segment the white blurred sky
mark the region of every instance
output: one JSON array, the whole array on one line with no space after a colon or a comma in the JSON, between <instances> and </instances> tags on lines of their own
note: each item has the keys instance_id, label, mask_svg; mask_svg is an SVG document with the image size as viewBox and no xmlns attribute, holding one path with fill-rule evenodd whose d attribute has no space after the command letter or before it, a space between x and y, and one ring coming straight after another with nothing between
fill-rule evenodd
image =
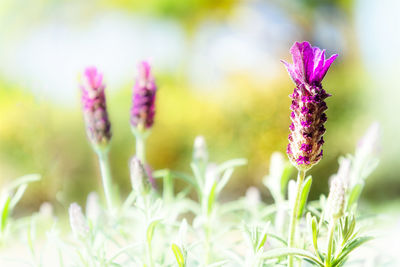
<instances>
[{"instance_id":1,"label":"white blurred sky","mask_svg":"<svg viewBox=\"0 0 400 267\"><path fill-rule=\"evenodd\" d=\"M206 18L199 26L190 40L182 25L176 21L130 14L119 11L94 12L86 2L60 2L40 8L36 6L40 1L11 1L5 0L0 11L0 77L35 93L39 98L50 99L67 104L76 102L78 73L87 65L96 65L104 72L109 91L134 82L137 61L149 58L157 72L173 72L183 70L192 84L198 88L215 88L224 81L227 76L242 71L246 72L255 78L272 78L284 70L279 60L283 56L288 54L288 49L294 41L301 39L302 31L284 9L267 1L245 1L236 8L228 19L221 21ZM328 34L318 34L320 40L328 46L335 42L341 50L345 50L340 32L326 17L315 18L321 22L315 31Z\"/></svg>"},{"instance_id":2,"label":"white blurred sky","mask_svg":"<svg viewBox=\"0 0 400 267\"><path fill-rule=\"evenodd\" d=\"M216 88L227 76L243 70L256 78L273 78L284 70L279 61L282 57L288 60L288 49L294 40L301 40L304 33L293 18L297 5L288 10L272 1L244 1L233 11L228 19L221 21L206 18L196 29L190 40L183 26L177 21L137 15L116 10L101 12L92 8L91 2L71 1L52 2L41 6L40 1L2 0L0 6L0 77L33 92L40 98L55 100L67 104L76 103L78 74L86 65L96 65L104 72L109 91L133 83L137 61L149 58L157 72L169 72L182 71L197 88ZM348 43L343 33L350 27L354 27L364 63L367 69L377 81L377 85L371 85L371 89L382 91L382 101L392 101L394 94L398 96L398 92L394 77L399 68L396 63L399 57L400 39L399 16L396 14L400 7L400 0L355 0L354 11L354 21L348 21L348 17L339 10L329 7L322 7L309 19L314 26L312 40L327 49L328 53L337 52L342 58L346 56ZM393 112L385 105L384 109Z\"/></svg>"}]
</instances>

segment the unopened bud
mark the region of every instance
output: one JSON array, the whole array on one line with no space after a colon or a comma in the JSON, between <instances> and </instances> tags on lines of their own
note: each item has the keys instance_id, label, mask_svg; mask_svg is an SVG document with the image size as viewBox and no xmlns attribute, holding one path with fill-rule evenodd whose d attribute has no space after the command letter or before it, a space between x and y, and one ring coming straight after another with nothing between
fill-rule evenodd
<instances>
[{"instance_id":1,"label":"unopened bud","mask_svg":"<svg viewBox=\"0 0 400 267\"><path fill-rule=\"evenodd\" d=\"M208 160L208 156L207 145L204 137L202 136L197 136L194 141L193 159L194 161L207 162Z\"/></svg>"},{"instance_id":2,"label":"unopened bud","mask_svg":"<svg viewBox=\"0 0 400 267\"><path fill-rule=\"evenodd\" d=\"M88 219L92 224L96 224L101 214L101 210L99 198L98 194L96 192L92 192L88 195L86 203L86 214Z\"/></svg>"},{"instance_id":3,"label":"unopened bud","mask_svg":"<svg viewBox=\"0 0 400 267\"><path fill-rule=\"evenodd\" d=\"M246 192L245 196L246 200L250 207L253 207L259 205L261 201L261 197L260 192L257 187L252 186L247 189Z\"/></svg>"},{"instance_id":4,"label":"unopened bud","mask_svg":"<svg viewBox=\"0 0 400 267\"><path fill-rule=\"evenodd\" d=\"M89 232L89 229L85 216L83 215L81 207L76 203L72 203L69 208L69 214L70 224L73 232L76 237L78 237L83 238L87 236Z\"/></svg>"},{"instance_id":5,"label":"unopened bud","mask_svg":"<svg viewBox=\"0 0 400 267\"><path fill-rule=\"evenodd\" d=\"M337 176L343 181L345 189L346 191L350 186L350 179L351 163L351 159L349 158L340 158L339 161L339 169L336 175Z\"/></svg>"},{"instance_id":6,"label":"unopened bud","mask_svg":"<svg viewBox=\"0 0 400 267\"><path fill-rule=\"evenodd\" d=\"M149 191L151 187L148 176L147 177L146 171L142 163L137 157L133 157L130 162L130 174L131 182L133 190L137 192L139 194L145 194Z\"/></svg>"},{"instance_id":7,"label":"unopened bud","mask_svg":"<svg viewBox=\"0 0 400 267\"><path fill-rule=\"evenodd\" d=\"M327 203L325 214L326 214L326 219L330 220L333 219L338 219L343 216L345 205L345 185L342 178L339 176L335 176L332 181L331 183L330 190L328 198Z\"/></svg>"},{"instance_id":8,"label":"unopened bud","mask_svg":"<svg viewBox=\"0 0 400 267\"><path fill-rule=\"evenodd\" d=\"M53 207L50 202L46 202L42 203L39 209L39 213L42 217L46 218L50 218L53 217Z\"/></svg>"}]
</instances>

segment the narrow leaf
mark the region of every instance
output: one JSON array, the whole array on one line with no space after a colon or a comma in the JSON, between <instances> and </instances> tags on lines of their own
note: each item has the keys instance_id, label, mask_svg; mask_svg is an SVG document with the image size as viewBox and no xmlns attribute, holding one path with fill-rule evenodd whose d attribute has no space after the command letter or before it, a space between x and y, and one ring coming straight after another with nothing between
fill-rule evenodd
<instances>
[{"instance_id":1,"label":"narrow leaf","mask_svg":"<svg viewBox=\"0 0 400 267\"><path fill-rule=\"evenodd\" d=\"M310 260L312 262L322 267L324 266L323 264L315 255L308 251L300 249L292 248L277 248L279 249L274 249L266 252L262 254L261 258L265 260L278 258L285 257L289 255L291 255Z\"/></svg>"},{"instance_id":2,"label":"narrow leaf","mask_svg":"<svg viewBox=\"0 0 400 267\"><path fill-rule=\"evenodd\" d=\"M25 175L16 179L11 183L7 186L7 190L12 190L18 187L23 184L31 183L32 182L39 181L41 178L42 177L38 174L28 174L30 175Z\"/></svg>"},{"instance_id":3,"label":"narrow leaf","mask_svg":"<svg viewBox=\"0 0 400 267\"><path fill-rule=\"evenodd\" d=\"M271 233L267 233L267 236L268 234L269 238L272 238L280 242L285 246L287 246L287 241L276 235Z\"/></svg>"},{"instance_id":4,"label":"narrow leaf","mask_svg":"<svg viewBox=\"0 0 400 267\"><path fill-rule=\"evenodd\" d=\"M241 158L237 159L235 159L229 160L225 162L224 162L218 166L218 172L221 173L230 168L233 168L239 166L246 165L247 163L247 159Z\"/></svg>"},{"instance_id":5,"label":"narrow leaf","mask_svg":"<svg viewBox=\"0 0 400 267\"><path fill-rule=\"evenodd\" d=\"M349 253L366 242L374 238L369 236L365 236L363 237L359 237L353 240L346 244L342 251L332 263L332 265L333 267L337 265L342 263L345 260Z\"/></svg>"},{"instance_id":6,"label":"narrow leaf","mask_svg":"<svg viewBox=\"0 0 400 267\"><path fill-rule=\"evenodd\" d=\"M191 167L194 174L195 180L196 180L196 184L200 191L201 192L203 192L203 178L201 174L201 172L197 164L193 163L191 163Z\"/></svg>"},{"instance_id":7,"label":"narrow leaf","mask_svg":"<svg viewBox=\"0 0 400 267\"><path fill-rule=\"evenodd\" d=\"M280 183L281 195L285 197L287 185L290 178L291 173L292 175L293 166L289 163L288 162L285 166L285 167L281 176Z\"/></svg>"},{"instance_id":8,"label":"narrow leaf","mask_svg":"<svg viewBox=\"0 0 400 267\"><path fill-rule=\"evenodd\" d=\"M10 210L13 210L17 203L19 202L27 188L28 185L27 184L23 184L19 186L12 199L11 198L10 206Z\"/></svg>"},{"instance_id":9,"label":"narrow leaf","mask_svg":"<svg viewBox=\"0 0 400 267\"><path fill-rule=\"evenodd\" d=\"M168 170L170 169L160 169L162 170L157 170L152 173L153 177L157 179L162 178L166 175L167 172L170 172L175 180L175 178L176 178L186 182L190 184L195 186L196 184L194 181L194 177L190 175L183 172L173 171Z\"/></svg>"},{"instance_id":10,"label":"narrow leaf","mask_svg":"<svg viewBox=\"0 0 400 267\"><path fill-rule=\"evenodd\" d=\"M348 205L347 203L348 208L349 208L355 203L358 201L360 195L363 188L363 184L359 184L361 183L357 184L352 188L348 201Z\"/></svg>"},{"instance_id":11,"label":"narrow leaf","mask_svg":"<svg viewBox=\"0 0 400 267\"><path fill-rule=\"evenodd\" d=\"M312 177L310 176L308 176L304 182L302 188L300 199L300 201L298 213L298 218L300 218L303 216L304 208L306 204L310 190L312 182Z\"/></svg>"},{"instance_id":12,"label":"narrow leaf","mask_svg":"<svg viewBox=\"0 0 400 267\"><path fill-rule=\"evenodd\" d=\"M208 197L207 208L207 214L210 214L212 210L215 200L215 193L217 185L218 184L214 183L211 189L210 193Z\"/></svg>"},{"instance_id":13,"label":"narrow leaf","mask_svg":"<svg viewBox=\"0 0 400 267\"><path fill-rule=\"evenodd\" d=\"M156 220L152 222L151 222L147 229L147 242L150 243L152 242L150 241L152 241L155 228L160 221L161 220Z\"/></svg>"},{"instance_id":14,"label":"narrow leaf","mask_svg":"<svg viewBox=\"0 0 400 267\"><path fill-rule=\"evenodd\" d=\"M232 175L234 171L234 169L232 168L225 170L224 174L221 179L218 183L217 188L217 193L221 192L221 191L225 186L228 182Z\"/></svg>"},{"instance_id":15,"label":"narrow leaf","mask_svg":"<svg viewBox=\"0 0 400 267\"><path fill-rule=\"evenodd\" d=\"M312 230L313 244L314 248L316 253L318 253L318 246L317 242L318 236L318 225L317 221L315 217L313 217L311 221Z\"/></svg>"},{"instance_id":16,"label":"narrow leaf","mask_svg":"<svg viewBox=\"0 0 400 267\"><path fill-rule=\"evenodd\" d=\"M216 262L206 266L210 267L215 267L227 265L226 264L230 261L226 260L223 260Z\"/></svg>"},{"instance_id":17,"label":"narrow leaf","mask_svg":"<svg viewBox=\"0 0 400 267\"><path fill-rule=\"evenodd\" d=\"M2 204L1 216L0 227L0 231L3 232L4 232L6 225L9 214L9 207L11 199L8 195L5 201L3 206Z\"/></svg>"},{"instance_id":18,"label":"narrow leaf","mask_svg":"<svg viewBox=\"0 0 400 267\"><path fill-rule=\"evenodd\" d=\"M176 244L172 244L171 247L174 254L179 267L183 267L185 266L185 262L184 257L180 249Z\"/></svg>"},{"instance_id":19,"label":"narrow leaf","mask_svg":"<svg viewBox=\"0 0 400 267\"><path fill-rule=\"evenodd\" d=\"M263 237L259 244L257 248L257 251L259 251L264 245L267 239L267 234L265 233L263 233Z\"/></svg>"}]
</instances>

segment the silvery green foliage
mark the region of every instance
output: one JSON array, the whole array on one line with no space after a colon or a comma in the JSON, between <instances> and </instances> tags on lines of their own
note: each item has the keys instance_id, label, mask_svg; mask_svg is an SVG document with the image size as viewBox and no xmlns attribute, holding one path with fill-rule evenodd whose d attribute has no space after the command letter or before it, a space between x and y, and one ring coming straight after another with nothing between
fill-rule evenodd
<instances>
[{"instance_id":1,"label":"silvery green foliage","mask_svg":"<svg viewBox=\"0 0 400 267\"><path fill-rule=\"evenodd\" d=\"M31 175L26 175L16 179L12 182L5 186L0 193L0 237L0 241L7 239L10 232L14 224L12 222L13 218L11 216L14 209L18 203L21 199L27 188L29 183L35 182L41 179L40 175L36 174L29 174Z\"/></svg>"},{"instance_id":2,"label":"silvery green foliage","mask_svg":"<svg viewBox=\"0 0 400 267\"><path fill-rule=\"evenodd\" d=\"M367 178L377 166L379 162L377 155L380 149L379 145L380 133L380 125L376 122L370 126L365 134L359 141L355 151L354 156L350 155L340 161L342 166L346 160L351 162L348 173L348 187L347 191L348 199L348 208L351 208L355 206L361 193Z\"/></svg>"},{"instance_id":3,"label":"silvery green foliage","mask_svg":"<svg viewBox=\"0 0 400 267\"><path fill-rule=\"evenodd\" d=\"M32 216L25 228L29 228L26 239L32 255L29 261L32 266L144 266L148 267L171 266L187 267L206 266L248 267L287 266L287 255L293 255L302 266L363 266L363 262L348 262L352 251L371 239L360 225L356 205L368 172L376 161L374 149L376 142L376 129L372 128L354 154L339 158L339 171L332 175L332 191L336 197L322 195L320 201L307 201L312 184L311 176L305 178L301 186L300 203L298 212L299 228L296 240L296 248L287 248L287 238L289 223L289 211L293 202L293 190L296 186L294 169L285 157L277 152L272 154L268 174L262 180L275 202L264 202L262 196L265 192L255 187L248 188L244 197L226 202L224 191L236 168L247 164L245 159L234 159L219 164L211 161L204 138L196 138L190 174L166 169L154 171L153 175L162 191L149 186L145 192L137 185L138 181L147 183L145 171L140 172L131 165L133 190L121 203L115 202L115 210L111 211L106 208L97 194L92 192L88 196L85 209L74 203L69 207L70 235L66 234L46 203L37 216ZM21 186L36 179L31 177L10 187L1 197L2 214L16 203L21 193ZM46 244L43 248L37 245L42 239L36 235L39 225L47 227ZM331 257L327 259L330 230L332 232ZM11 231L9 215L3 233ZM50 257L41 257L50 254L57 259L57 263L49 261ZM3 234L1 238L6 239L8 235ZM49 254L49 248L54 252Z\"/></svg>"}]
</instances>

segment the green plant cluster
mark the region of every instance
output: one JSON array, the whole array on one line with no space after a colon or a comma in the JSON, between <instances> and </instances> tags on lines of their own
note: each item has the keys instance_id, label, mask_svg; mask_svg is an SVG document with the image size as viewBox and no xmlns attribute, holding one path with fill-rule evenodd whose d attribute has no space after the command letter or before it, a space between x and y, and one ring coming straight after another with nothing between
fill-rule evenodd
<instances>
[{"instance_id":1,"label":"green plant cluster","mask_svg":"<svg viewBox=\"0 0 400 267\"><path fill-rule=\"evenodd\" d=\"M157 189L146 182L148 178L146 172L131 168L132 191L126 199L113 195L113 207L101 203L96 193L89 194L84 210L74 202L69 209L70 233L64 233L56 217L47 209L26 218L16 219L12 218L12 211L30 182L35 182L40 178L35 175L22 177L6 188L1 195L1 242L8 243L17 232L23 236L32 255L14 260L27 263L33 266L56 266L48 263L51 255L45 250L49 247L56 251L53 255L61 266L269 266L285 266L288 262L288 256L293 256L297 265L334 266L345 266L353 250L373 238L365 233L364 221L357 211L357 203L367 177L378 163L372 150L376 140L376 124L369 129L355 153L339 159L340 167L338 172L332 179L339 177L346 181L344 202L332 202L340 205L340 213L335 212L333 220L331 215L332 197L321 196L320 200L307 202L312 182L311 176L305 178L301 186L300 199L297 212L299 225L295 240L296 248L288 247L289 212L293 205L295 182L291 180L293 172L291 165L279 152L272 154L269 173L264 178L264 185L269 189L275 200L273 204L264 203L261 199L257 188L249 188L245 197L222 203L220 197L236 168L247 164L246 159L236 159L217 164L209 161L208 152L204 138L196 138L191 165L192 173L187 173L166 169L153 171L153 177L161 181L163 186ZM36 236L36 227L47 225L45 246L38 245L44 238ZM183 190L176 190L176 180L182 180L186 185ZM197 195L194 199L188 196L192 191ZM137 186L142 181L144 186Z\"/></svg>"}]
</instances>

